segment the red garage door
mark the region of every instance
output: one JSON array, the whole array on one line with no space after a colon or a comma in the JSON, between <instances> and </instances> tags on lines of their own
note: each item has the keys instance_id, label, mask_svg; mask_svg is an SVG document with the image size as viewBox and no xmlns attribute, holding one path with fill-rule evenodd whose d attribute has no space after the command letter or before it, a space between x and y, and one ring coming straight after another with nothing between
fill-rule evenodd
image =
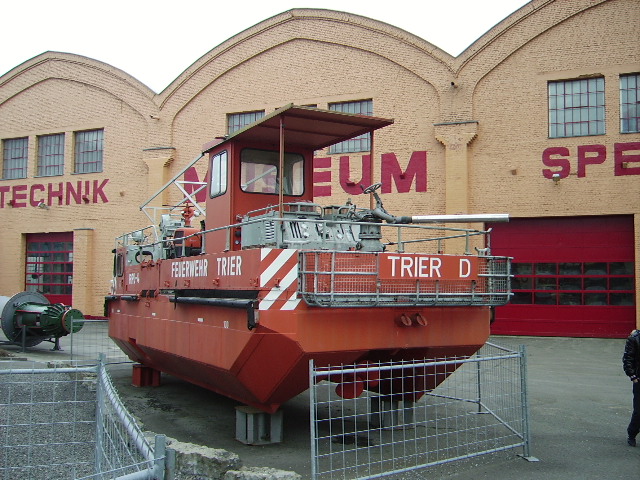
<instances>
[{"instance_id":1,"label":"red garage door","mask_svg":"<svg viewBox=\"0 0 640 480\"><path fill-rule=\"evenodd\" d=\"M635 326L634 241L633 217L629 216L594 217L529 219L513 219L510 223L492 225L492 254L513 256L514 276L512 284L514 295L510 304L496 309L496 320L492 326L492 333L510 335L562 336L614 338L625 338Z\"/></svg>"},{"instance_id":2,"label":"red garage door","mask_svg":"<svg viewBox=\"0 0 640 480\"><path fill-rule=\"evenodd\" d=\"M25 270L25 290L31 292L40 292L52 303L63 303L67 305L72 305L73 263L73 232L64 232L63 233L27 234Z\"/></svg>"}]
</instances>

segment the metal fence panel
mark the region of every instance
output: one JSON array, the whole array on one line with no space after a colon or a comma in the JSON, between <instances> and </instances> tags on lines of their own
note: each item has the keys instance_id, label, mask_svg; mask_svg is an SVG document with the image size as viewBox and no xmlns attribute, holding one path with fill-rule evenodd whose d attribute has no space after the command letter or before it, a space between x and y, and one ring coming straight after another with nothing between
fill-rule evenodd
<instances>
[{"instance_id":1,"label":"metal fence panel","mask_svg":"<svg viewBox=\"0 0 640 480\"><path fill-rule=\"evenodd\" d=\"M34 360L38 360L60 362L74 360L87 365L95 365L100 355L105 356L105 363L130 363L131 361L109 336L108 331L108 320L104 318L95 318L91 319L71 319L71 327L68 335L56 339L36 338L32 337L20 338L14 341L0 341L3 350L10 352L28 352Z\"/></svg>"},{"instance_id":2,"label":"metal fence panel","mask_svg":"<svg viewBox=\"0 0 640 480\"><path fill-rule=\"evenodd\" d=\"M123 405L117 393L105 368L100 368L98 372L96 423L95 473L81 478L84 479L111 479L133 474L140 474L134 478L153 478L154 460L154 452L135 420Z\"/></svg>"},{"instance_id":3,"label":"metal fence panel","mask_svg":"<svg viewBox=\"0 0 640 480\"><path fill-rule=\"evenodd\" d=\"M457 460L514 448L523 448L525 456L529 456L529 442L526 409L526 381L523 377L524 352L486 344L475 356L467 357L320 368L310 367L311 392L312 478L317 479L342 479L371 478L404 473ZM425 392L422 387L430 382L429 376L439 386ZM348 397L359 393L364 385L363 393L355 398L342 398L338 392ZM385 390L384 396L374 391Z\"/></svg>"},{"instance_id":4,"label":"metal fence panel","mask_svg":"<svg viewBox=\"0 0 640 480\"><path fill-rule=\"evenodd\" d=\"M156 436L156 446L151 447L134 420L123 405L102 362L97 365L80 367L75 361L62 364L3 360L0 364L0 480L96 479L131 478L163 478L164 464L164 437Z\"/></svg>"},{"instance_id":5,"label":"metal fence panel","mask_svg":"<svg viewBox=\"0 0 640 480\"><path fill-rule=\"evenodd\" d=\"M95 372L91 369L31 369L27 362L12 362L2 361L0 365L0 479L8 480L72 478L93 472L95 441Z\"/></svg>"},{"instance_id":6,"label":"metal fence panel","mask_svg":"<svg viewBox=\"0 0 640 480\"><path fill-rule=\"evenodd\" d=\"M73 360L83 361L92 360L96 361L100 355L104 356L106 363L116 363L131 362L121 349L115 344L108 334L108 319L87 319L80 321L83 325L79 331L75 332L72 326L72 333L68 335L68 340L63 336L66 345L68 341L68 347L70 358Z\"/></svg>"}]
</instances>

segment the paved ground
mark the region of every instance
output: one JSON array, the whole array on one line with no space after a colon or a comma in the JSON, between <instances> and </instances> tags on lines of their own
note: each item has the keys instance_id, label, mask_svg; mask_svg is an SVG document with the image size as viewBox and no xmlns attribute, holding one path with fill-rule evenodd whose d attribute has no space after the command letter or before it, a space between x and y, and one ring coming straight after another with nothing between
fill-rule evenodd
<instances>
[{"instance_id":1,"label":"paved ground","mask_svg":"<svg viewBox=\"0 0 640 480\"><path fill-rule=\"evenodd\" d=\"M529 462L519 457L521 449L503 452L425 470L417 475L406 475L407 480L421 478L466 480L499 479L626 480L638 478L640 470L640 448L627 447L625 432L631 409L631 384L620 368L624 340L515 337L494 337L492 342L512 345L525 344L528 355L529 400L532 435L531 453L539 462ZM264 446L246 446L235 440L235 402L198 387L164 375L162 387L135 388L130 385L131 366L118 366L111 369L113 379L125 403L134 415L141 419L145 429L184 441L229 450L239 454L245 466L266 466L295 471L308 479L310 470L309 441L308 397L303 394L284 405L284 440L283 444ZM17 347L1 347L17 355L36 360L44 360L62 356L61 352L48 352L49 345L35 347L23 355Z\"/></svg>"}]
</instances>

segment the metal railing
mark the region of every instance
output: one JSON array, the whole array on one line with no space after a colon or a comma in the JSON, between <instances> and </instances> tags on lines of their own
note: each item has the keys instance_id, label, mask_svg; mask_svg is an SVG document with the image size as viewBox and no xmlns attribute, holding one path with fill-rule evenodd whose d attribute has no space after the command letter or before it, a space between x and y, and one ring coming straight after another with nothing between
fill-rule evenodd
<instances>
[{"instance_id":1,"label":"metal railing","mask_svg":"<svg viewBox=\"0 0 640 480\"><path fill-rule=\"evenodd\" d=\"M456 253L471 255L474 250L473 242L490 248L490 238L491 230L483 230L445 225L445 219L440 225L416 224L376 223L358 221L345 218L333 218L327 219L314 216L302 219L293 214L283 217L277 216L276 206L271 206L248 213L266 212L262 216L254 217L247 215L242 222L203 230L179 238L184 239L201 237L209 233L217 232L225 238L225 249L229 250L233 244L236 231L241 228L251 228L255 231L267 231L272 233L261 238L260 242L248 245L242 244L246 248L268 247L281 248L315 248L308 246L313 240L283 237L283 233L288 225L302 223L311 225L323 232L330 232L332 227L339 226L358 228L375 226L381 230L381 241L386 247L402 254L413 244L431 244L430 251L441 252L445 243L451 240L464 240L462 251ZM175 240L171 234L162 239L162 229L153 224L139 229L124 233L115 239L115 248L126 246L142 251L153 252L155 260L159 252L171 245ZM321 249L343 249L344 243L327 234L313 241L320 241ZM173 214L171 223L175 225L173 229L181 228L180 215ZM300 204L288 203L284 207L295 212ZM202 253L212 253L203 248Z\"/></svg>"},{"instance_id":2,"label":"metal railing","mask_svg":"<svg viewBox=\"0 0 640 480\"><path fill-rule=\"evenodd\" d=\"M456 306L496 306L506 304L511 296L510 281L510 259L506 257L483 256L477 257L479 268L478 280L472 281L426 279L385 279L380 276L380 255L376 253L321 251L300 251L299 256L299 292L309 305L330 307L417 306L421 305Z\"/></svg>"},{"instance_id":3,"label":"metal railing","mask_svg":"<svg viewBox=\"0 0 640 480\"><path fill-rule=\"evenodd\" d=\"M411 472L468 458L510 449L523 448L523 457L534 460L531 456L526 388L526 359L524 347L516 351L487 343L477 354L470 357L462 357L321 368L310 366L312 479L361 479L395 475L400 478ZM337 395L336 388L343 394L359 382L363 382L365 391L357 398L342 398ZM385 383L393 387L384 394L377 393ZM429 390L420 388L434 382L436 387Z\"/></svg>"}]
</instances>

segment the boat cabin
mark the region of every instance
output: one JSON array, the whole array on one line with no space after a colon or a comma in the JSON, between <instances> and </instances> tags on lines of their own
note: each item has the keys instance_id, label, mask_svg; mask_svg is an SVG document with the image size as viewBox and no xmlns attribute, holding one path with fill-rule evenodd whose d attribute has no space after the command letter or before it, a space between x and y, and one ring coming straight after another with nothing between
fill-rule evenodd
<instances>
[{"instance_id":1,"label":"boat cabin","mask_svg":"<svg viewBox=\"0 0 640 480\"><path fill-rule=\"evenodd\" d=\"M209 157L209 168L206 207L207 216L206 229L210 230L237 224L248 216L271 213L281 217L293 208L309 215L314 215L314 207L304 204L313 202L313 160L314 152L329 146L392 124L394 120L289 105L274 112L255 123L224 138L205 145L203 151ZM207 232L205 242L209 251L238 250L251 244L243 242L240 227L232 230L230 239L226 228Z\"/></svg>"}]
</instances>

